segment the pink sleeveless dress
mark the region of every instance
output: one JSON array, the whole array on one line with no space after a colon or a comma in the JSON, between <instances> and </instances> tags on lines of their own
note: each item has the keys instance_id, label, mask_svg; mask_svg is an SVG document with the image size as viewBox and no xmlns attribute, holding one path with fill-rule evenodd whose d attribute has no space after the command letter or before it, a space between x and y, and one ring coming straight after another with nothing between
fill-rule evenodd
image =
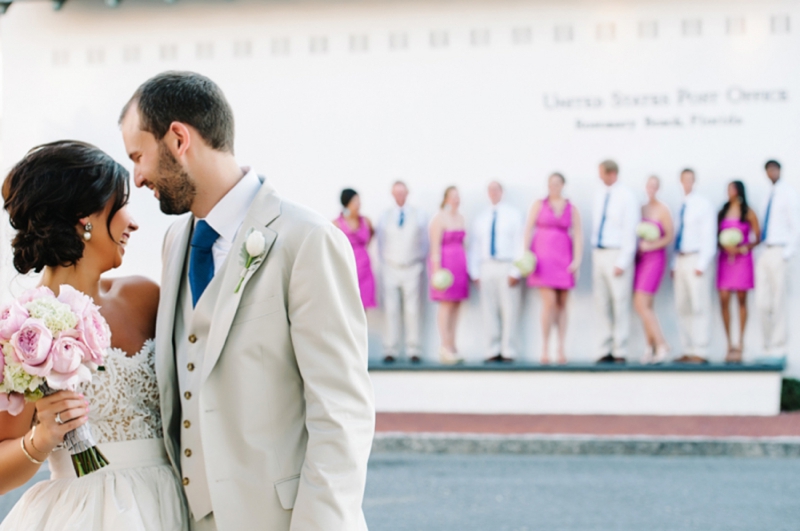
<instances>
[{"instance_id":1,"label":"pink sleeveless dress","mask_svg":"<svg viewBox=\"0 0 800 531\"><path fill-rule=\"evenodd\" d=\"M530 248L531 252L537 257L536 269L528 278L527 283L529 287L547 288L565 290L575 288L575 276L567 270L573 259L573 242L569 231L572 225L572 204L567 200L564 211L557 217L550 204L549 199L545 199L536 221L536 227Z\"/></svg>"},{"instance_id":2,"label":"pink sleeveless dress","mask_svg":"<svg viewBox=\"0 0 800 531\"><path fill-rule=\"evenodd\" d=\"M634 284L634 290L654 295L657 293L667 264L667 254L666 247L652 251L644 252L638 251L636 257ZM663 226L657 220L643 219L643 221L649 222L658 225L662 238L665 232Z\"/></svg>"},{"instance_id":3,"label":"pink sleeveless dress","mask_svg":"<svg viewBox=\"0 0 800 531\"><path fill-rule=\"evenodd\" d=\"M355 231L352 230L343 216L340 216L337 220L337 225L345 234L348 238L350 242L354 252L356 263L361 297L364 308L373 308L377 306L375 295L375 281L367 248L371 238L370 229L363 217L360 218L360 223L359 228Z\"/></svg>"},{"instance_id":4,"label":"pink sleeveless dress","mask_svg":"<svg viewBox=\"0 0 800 531\"><path fill-rule=\"evenodd\" d=\"M718 255L717 290L736 291L746 291L754 288L754 263L752 253L730 255L722 248ZM719 226L719 231L731 228L736 228L742 231L744 236L743 245L749 243L751 229L750 224L736 219L723 219Z\"/></svg>"},{"instance_id":5,"label":"pink sleeveless dress","mask_svg":"<svg viewBox=\"0 0 800 531\"><path fill-rule=\"evenodd\" d=\"M464 230L457 231L443 231L441 247L441 267L450 270L454 278L454 282L451 287L443 291L430 286L430 297L432 301L462 301L469 297L469 279L464 241L466 234ZM433 268L429 267L431 273Z\"/></svg>"}]
</instances>

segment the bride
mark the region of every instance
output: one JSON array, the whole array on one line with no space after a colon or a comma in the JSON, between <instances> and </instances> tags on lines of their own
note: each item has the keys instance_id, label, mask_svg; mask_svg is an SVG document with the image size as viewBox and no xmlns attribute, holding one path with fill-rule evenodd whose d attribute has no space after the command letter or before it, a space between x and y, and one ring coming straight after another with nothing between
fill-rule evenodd
<instances>
[{"instance_id":1,"label":"bride","mask_svg":"<svg viewBox=\"0 0 800 531\"><path fill-rule=\"evenodd\" d=\"M138 227L128 212L128 172L110 157L91 145L74 141L60 141L35 148L11 170L2 187L5 208L17 233L13 241L14 266L20 273L43 272L41 283L58 295L60 285L70 285L92 297L112 330L112 344L103 372L94 373L93 381L75 392L62 391L31 404L17 417L0 411L0 495L27 483L47 459L52 476L29 489L0 525L0 531L38 530L123 531L188 530L188 517L182 490L163 445L158 389L155 377L153 340L159 295L158 285L142 278L101 279L102 274L121 265L128 239ZM58 448L66 433L88 422L109 467L77 479L67 451Z\"/></svg>"}]
</instances>

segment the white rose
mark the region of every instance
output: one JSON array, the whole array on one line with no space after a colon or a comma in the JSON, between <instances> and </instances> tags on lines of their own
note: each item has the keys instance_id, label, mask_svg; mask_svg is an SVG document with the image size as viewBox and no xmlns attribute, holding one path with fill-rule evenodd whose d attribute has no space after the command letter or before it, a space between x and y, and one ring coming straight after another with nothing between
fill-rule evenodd
<instances>
[{"instance_id":1,"label":"white rose","mask_svg":"<svg viewBox=\"0 0 800 531\"><path fill-rule=\"evenodd\" d=\"M265 250L266 244L265 238L261 232L257 231L253 231L247 238L246 243L246 250L248 254L252 257L257 257L261 255Z\"/></svg>"}]
</instances>

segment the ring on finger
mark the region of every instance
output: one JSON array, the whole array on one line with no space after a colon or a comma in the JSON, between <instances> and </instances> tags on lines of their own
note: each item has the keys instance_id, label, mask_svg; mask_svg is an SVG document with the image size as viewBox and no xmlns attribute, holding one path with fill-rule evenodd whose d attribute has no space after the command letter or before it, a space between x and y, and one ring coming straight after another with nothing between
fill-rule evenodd
<instances>
[{"instance_id":1,"label":"ring on finger","mask_svg":"<svg viewBox=\"0 0 800 531\"><path fill-rule=\"evenodd\" d=\"M64 422L61 417L61 412L60 412L56 414L55 419L56 424L60 425L64 424Z\"/></svg>"}]
</instances>

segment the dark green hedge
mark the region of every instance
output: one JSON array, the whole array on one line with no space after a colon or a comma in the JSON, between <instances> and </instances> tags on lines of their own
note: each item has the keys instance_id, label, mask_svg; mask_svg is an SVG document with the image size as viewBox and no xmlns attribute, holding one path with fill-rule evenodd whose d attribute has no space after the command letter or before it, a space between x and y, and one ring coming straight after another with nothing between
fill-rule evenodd
<instances>
[{"instance_id":1,"label":"dark green hedge","mask_svg":"<svg viewBox=\"0 0 800 531\"><path fill-rule=\"evenodd\" d=\"M800 410L800 380L789 378L784 378L782 383L781 404L781 411L795 411Z\"/></svg>"}]
</instances>

